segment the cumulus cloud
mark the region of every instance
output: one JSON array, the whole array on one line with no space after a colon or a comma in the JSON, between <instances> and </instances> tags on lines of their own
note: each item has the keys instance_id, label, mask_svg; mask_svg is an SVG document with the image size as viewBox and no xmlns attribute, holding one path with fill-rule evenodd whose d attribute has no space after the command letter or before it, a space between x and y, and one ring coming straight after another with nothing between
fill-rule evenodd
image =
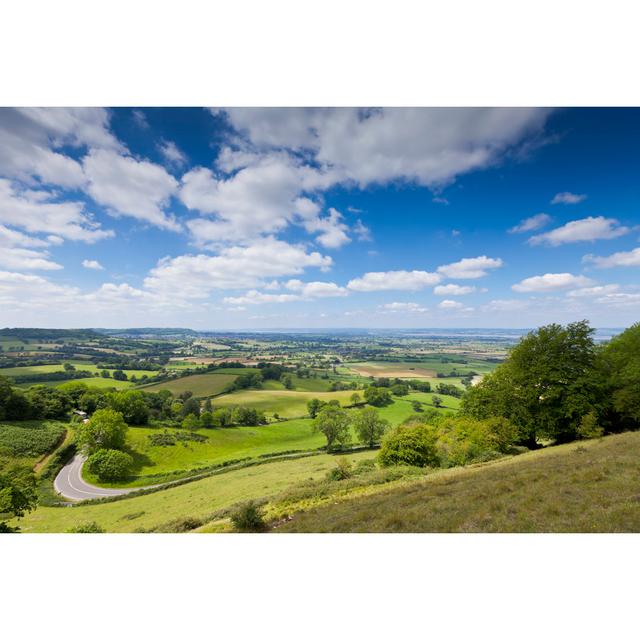
<instances>
[{"instance_id":1,"label":"cumulus cloud","mask_svg":"<svg viewBox=\"0 0 640 640\"><path fill-rule=\"evenodd\" d=\"M113 231L103 229L86 214L84 203L71 201L56 202L56 194L42 190L27 190L14 187L8 180L0 179L0 223L21 228L30 233L50 234L58 238L81 241L90 243L113 236ZM51 243L57 242L49 239Z\"/></svg>"},{"instance_id":2,"label":"cumulus cloud","mask_svg":"<svg viewBox=\"0 0 640 640\"><path fill-rule=\"evenodd\" d=\"M438 273L447 278L454 279L477 279L488 275L489 270L501 267L503 263L502 259L498 258L490 258L486 256L479 256L475 258L465 258L457 262L441 266L437 268Z\"/></svg>"},{"instance_id":3,"label":"cumulus cloud","mask_svg":"<svg viewBox=\"0 0 640 640\"><path fill-rule=\"evenodd\" d=\"M576 194L569 192L562 192L557 194L552 198L551 204L576 204L583 201L588 197L584 194Z\"/></svg>"},{"instance_id":4,"label":"cumulus cloud","mask_svg":"<svg viewBox=\"0 0 640 640\"><path fill-rule=\"evenodd\" d=\"M516 284L512 285L512 290L522 293L533 292L541 292L554 291L573 288L586 287L593 284L593 281L584 276L577 276L570 273L548 273L546 274L527 278Z\"/></svg>"},{"instance_id":5,"label":"cumulus cloud","mask_svg":"<svg viewBox=\"0 0 640 640\"><path fill-rule=\"evenodd\" d=\"M495 164L510 150L528 138L541 132L550 110L542 109L455 109L386 108L382 109L334 108L259 109L240 108L225 110L227 117L236 130L258 148L285 148L297 151L309 151L320 165L330 168L335 180L354 182L361 186L403 179L430 187L447 184L461 174Z\"/></svg>"},{"instance_id":6,"label":"cumulus cloud","mask_svg":"<svg viewBox=\"0 0 640 640\"><path fill-rule=\"evenodd\" d=\"M476 291L476 287L470 286L463 286L455 284L449 284L445 285L439 285L434 288L434 294L440 296L446 296L450 295L457 296L467 295Z\"/></svg>"},{"instance_id":7,"label":"cumulus cloud","mask_svg":"<svg viewBox=\"0 0 640 640\"><path fill-rule=\"evenodd\" d=\"M53 262L46 251L36 250L32 247L39 247L48 246L48 242L28 236L18 231L0 225L0 267L13 270L56 270L64 268L60 264Z\"/></svg>"},{"instance_id":8,"label":"cumulus cloud","mask_svg":"<svg viewBox=\"0 0 640 640\"><path fill-rule=\"evenodd\" d=\"M162 140L158 145L158 148L164 159L169 163L177 167L181 167L187 163L187 157L177 146L173 141Z\"/></svg>"},{"instance_id":9,"label":"cumulus cloud","mask_svg":"<svg viewBox=\"0 0 640 640\"><path fill-rule=\"evenodd\" d=\"M387 290L417 290L437 284L441 280L441 276L435 273L417 270L409 271L399 271L375 272L365 273L362 277L350 280L347 285L348 289L355 291L365 292Z\"/></svg>"},{"instance_id":10,"label":"cumulus cloud","mask_svg":"<svg viewBox=\"0 0 640 640\"><path fill-rule=\"evenodd\" d=\"M353 230L358 240L364 242L372 240L372 236L371 231L362 221L358 219L354 225Z\"/></svg>"},{"instance_id":11,"label":"cumulus cloud","mask_svg":"<svg viewBox=\"0 0 640 640\"><path fill-rule=\"evenodd\" d=\"M640 306L640 293L611 293L596 299L595 303L612 306L621 307L631 307Z\"/></svg>"},{"instance_id":12,"label":"cumulus cloud","mask_svg":"<svg viewBox=\"0 0 640 640\"><path fill-rule=\"evenodd\" d=\"M571 222L545 233L533 236L527 241L533 245L545 244L551 246L559 246L565 244L586 241L613 239L629 233L631 229L625 226L621 226L618 220L601 216L596 217L589 217Z\"/></svg>"},{"instance_id":13,"label":"cumulus cloud","mask_svg":"<svg viewBox=\"0 0 640 640\"><path fill-rule=\"evenodd\" d=\"M588 255L583 257L583 262L587 263L591 263L598 268L632 267L640 266L640 246L630 251L617 252L608 256L600 256Z\"/></svg>"},{"instance_id":14,"label":"cumulus cloud","mask_svg":"<svg viewBox=\"0 0 640 640\"><path fill-rule=\"evenodd\" d=\"M441 309L461 309L465 306L460 302L446 299L442 301L437 305Z\"/></svg>"},{"instance_id":15,"label":"cumulus cloud","mask_svg":"<svg viewBox=\"0 0 640 640\"><path fill-rule=\"evenodd\" d=\"M247 291L244 295L236 297L226 297L222 299L225 304L237 305L275 303L282 303L300 300L302 296L291 294L268 294L254 290Z\"/></svg>"},{"instance_id":16,"label":"cumulus cloud","mask_svg":"<svg viewBox=\"0 0 640 640\"><path fill-rule=\"evenodd\" d=\"M319 234L316 239L319 244L328 249L336 249L352 241L347 234L348 226L344 224L342 214L334 208L330 208L327 216L323 217L317 217L304 222L305 229L309 232Z\"/></svg>"},{"instance_id":17,"label":"cumulus cloud","mask_svg":"<svg viewBox=\"0 0 640 640\"><path fill-rule=\"evenodd\" d=\"M540 213L522 220L515 226L509 229L509 233L515 234L516 233L525 233L539 229L549 224L552 217L545 213Z\"/></svg>"},{"instance_id":18,"label":"cumulus cloud","mask_svg":"<svg viewBox=\"0 0 640 640\"><path fill-rule=\"evenodd\" d=\"M163 258L145 280L145 287L151 290L181 297L206 298L213 289L247 289L256 288L274 278L302 273L307 268L318 268L325 271L332 266L332 259L317 252L307 252L303 246L289 244L271 237L249 246L235 246L222 249L218 255L185 255L173 258Z\"/></svg>"},{"instance_id":19,"label":"cumulus cloud","mask_svg":"<svg viewBox=\"0 0 640 640\"><path fill-rule=\"evenodd\" d=\"M81 148L85 147L113 149L122 149L121 145L109 131L109 114L105 109L93 108L5 108L0 110L0 172L4 177L30 182L36 181L68 188L76 188L84 186L85 178L81 165L77 160L61 151L66 146Z\"/></svg>"},{"instance_id":20,"label":"cumulus cloud","mask_svg":"<svg viewBox=\"0 0 640 640\"><path fill-rule=\"evenodd\" d=\"M83 164L88 181L87 191L95 201L106 207L111 214L116 216L125 215L144 221L165 229L176 231L180 229L180 225L162 210L168 205L171 196L177 191L178 183L163 167L145 160L139 161L130 156L125 156L109 150L92 150L85 158Z\"/></svg>"},{"instance_id":21,"label":"cumulus cloud","mask_svg":"<svg viewBox=\"0 0 640 640\"><path fill-rule=\"evenodd\" d=\"M85 268L93 270L104 270L104 267L96 260L92 260L86 259L82 261L82 266Z\"/></svg>"},{"instance_id":22,"label":"cumulus cloud","mask_svg":"<svg viewBox=\"0 0 640 640\"><path fill-rule=\"evenodd\" d=\"M304 282L293 278L284 284L287 289L299 292L303 297L340 297L347 296L349 292L346 288L340 286L333 282L324 282L320 281Z\"/></svg>"},{"instance_id":23,"label":"cumulus cloud","mask_svg":"<svg viewBox=\"0 0 640 640\"><path fill-rule=\"evenodd\" d=\"M424 313L428 312L428 308L424 307L417 303L411 302L393 302L391 303L383 304L380 308L386 312L393 313Z\"/></svg>"},{"instance_id":24,"label":"cumulus cloud","mask_svg":"<svg viewBox=\"0 0 640 640\"><path fill-rule=\"evenodd\" d=\"M604 285L589 287L568 291L567 296L574 298L588 298L595 297L617 292L619 290L620 286L616 284L611 284L607 285Z\"/></svg>"}]
</instances>

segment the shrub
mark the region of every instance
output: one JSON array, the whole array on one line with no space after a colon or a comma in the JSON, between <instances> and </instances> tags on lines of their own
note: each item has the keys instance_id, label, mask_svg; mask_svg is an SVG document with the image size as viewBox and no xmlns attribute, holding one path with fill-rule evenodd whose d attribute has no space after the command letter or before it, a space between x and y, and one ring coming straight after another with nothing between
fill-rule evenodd
<instances>
[{"instance_id":1,"label":"shrub","mask_svg":"<svg viewBox=\"0 0 640 640\"><path fill-rule=\"evenodd\" d=\"M80 524L67 530L67 533L105 533L105 530L94 521Z\"/></svg>"},{"instance_id":2,"label":"shrub","mask_svg":"<svg viewBox=\"0 0 640 640\"><path fill-rule=\"evenodd\" d=\"M348 459L343 457L339 457L334 468L329 470L326 477L330 480L344 480L349 478L353 475L352 464Z\"/></svg>"},{"instance_id":3,"label":"shrub","mask_svg":"<svg viewBox=\"0 0 640 640\"><path fill-rule=\"evenodd\" d=\"M249 501L238 506L231 516L231 520L236 531L241 532L260 532L265 530L266 526L263 517L262 509L253 501Z\"/></svg>"},{"instance_id":4,"label":"shrub","mask_svg":"<svg viewBox=\"0 0 640 640\"><path fill-rule=\"evenodd\" d=\"M182 422L182 427L186 429L193 430L197 430L200 426L200 418L192 413L188 413Z\"/></svg>"},{"instance_id":5,"label":"shrub","mask_svg":"<svg viewBox=\"0 0 640 640\"><path fill-rule=\"evenodd\" d=\"M505 453L509 451L517 440L519 436L519 432L517 427L505 418L499 417L493 417L484 421L489 431L491 439L495 448L501 453Z\"/></svg>"},{"instance_id":6,"label":"shrub","mask_svg":"<svg viewBox=\"0 0 640 640\"><path fill-rule=\"evenodd\" d=\"M88 470L92 473L96 475L102 480L119 480L125 478L131 471L133 464L133 458L128 454L121 451L110 449L100 449L88 458L87 463Z\"/></svg>"},{"instance_id":7,"label":"shrub","mask_svg":"<svg viewBox=\"0 0 640 640\"><path fill-rule=\"evenodd\" d=\"M381 465L386 466L397 464L405 464L419 467L436 466L440 463L436 445L437 439L437 433L434 426L416 423L398 426L384 437L378 458Z\"/></svg>"},{"instance_id":8,"label":"shrub","mask_svg":"<svg viewBox=\"0 0 640 640\"><path fill-rule=\"evenodd\" d=\"M578 437L582 439L597 438L602 436L604 432L603 428L599 425L597 416L595 412L592 411L582 416L577 432Z\"/></svg>"}]
</instances>

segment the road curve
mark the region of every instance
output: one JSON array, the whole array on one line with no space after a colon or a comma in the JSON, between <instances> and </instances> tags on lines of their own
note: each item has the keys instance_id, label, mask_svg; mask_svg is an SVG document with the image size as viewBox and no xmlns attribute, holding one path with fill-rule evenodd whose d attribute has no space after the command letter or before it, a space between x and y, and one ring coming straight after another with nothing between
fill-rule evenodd
<instances>
[{"instance_id":1,"label":"road curve","mask_svg":"<svg viewBox=\"0 0 640 640\"><path fill-rule=\"evenodd\" d=\"M135 488L121 489L114 489L97 487L88 483L82 479L82 467L87 457L77 453L77 455L63 467L54 480L54 488L57 493L67 499L74 501L81 501L127 494L136 490Z\"/></svg>"}]
</instances>

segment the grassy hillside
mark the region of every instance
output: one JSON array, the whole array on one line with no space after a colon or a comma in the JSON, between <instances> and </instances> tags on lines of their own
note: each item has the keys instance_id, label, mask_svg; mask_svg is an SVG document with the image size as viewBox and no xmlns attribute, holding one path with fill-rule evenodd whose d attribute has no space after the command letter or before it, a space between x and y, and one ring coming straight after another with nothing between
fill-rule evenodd
<instances>
[{"instance_id":1,"label":"grassy hillside","mask_svg":"<svg viewBox=\"0 0 640 640\"><path fill-rule=\"evenodd\" d=\"M426 478L366 496L339 501L295 516L292 520L276 530L286 532L640 532L640 476L637 469L640 456L640 432L609 436L603 439L554 447L487 464L436 472Z\"/></svg>"},{"instance_id":2,"label":"grassy hillside","mask_svg":"<svg viewBox=\"0 0 640 640\"><path fill-rule=\"evenodd\" d=\"M12 461L33 465L46 454L56 447L62 440L66 431L66 425L57 421L44 421L35 420L31 421L24 421L0 422L0 454L7 454Z\"/></svg>"},{"instance_id":3,"label":"grassy hillside","mask_svg":"<svg viewBox=\"0 0 640 640\"><path fill-rule=\"evenodd\" d=\"M270 462L247 468L226 472L180 486L143 496L133 497L110 503L81 505L68 508L58 507L40 507L22 519L13 521L24 532L64 532L78 524L94 521L109 532L132 532L140 528L151 528L179 518L205 518L216 511L247 499L271 496L291 485L310 478L319 479L336 464L336 456L320 454L309 457L293 460ZM374 456L374 452L366 451L347 455L352 462Z\"/></svg>"}]
</instances>

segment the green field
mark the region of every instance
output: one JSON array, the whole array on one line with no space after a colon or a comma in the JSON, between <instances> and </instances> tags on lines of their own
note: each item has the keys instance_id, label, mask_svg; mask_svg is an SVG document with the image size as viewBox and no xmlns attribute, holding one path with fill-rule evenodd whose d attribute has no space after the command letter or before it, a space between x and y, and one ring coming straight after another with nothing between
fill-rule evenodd
<instances>
[{"instance_id":1,"label":"green field","mask_svg":"<svg viewBox=\"0 0 640 640\"><path fill-rule=\"evenodd\" d=\"M14 367L0 368L0 374L9 377L65 371L63 364L49 364L42 365L19 367ZM88 371L92 373L99 373L104 369L98 368L95 364L83 361L72 360L68 362L78 370ZM157 372L145 370L125 370L127 377L135 376L139 378L144 375L151 376ZM109 369L111 375L114 369Z\"/></svg>"},{"instance_id":2,"label":"green field","mask_svg":"<svg viewBox=\"0 0 640 640\"><path fill-rule=\"evenodd\" d=\"M217 373L197 374L193 375L144 386L144 391L155 392L166 389L177 395L185 391L191 391L195 397L202 397L213 396L222 393L227 386L235 380L238 376L229 374Z\"/></svg>"},{"instance_id":3,"label":"green field","mask_svg":"<svg viewBox=\"0 0 640 640\"><path fill-rule=\"evenodd\" d=\"M297 515L277 530L284 532L595 532L640 532L640 477L638 473L638 460L640 456L640 432L608 436L601 439L552 447L493 462L435 472L422 479L404 483L400 486L376 491L369 495L338 501Z\"/></svg>"},{"instance_id":4,"label":"green field","mask_svg":"<svg viewBox=\"0 0 640 640\"><path fill-rule=\"evenodd\" d=\"M228 461L287 451L317 449L325 445L325 438L320 434L312 434L310 418L273 423L268 425L253 427L242 426L217 429L201 429L196 432L206 438L206 442L179 442L172 446L151 446L148 435L164 431L159 427L130 427L127 436L127 448L133 455L137 465L133 472L138 478L124 486L136 486L152 484L159 480L148 477L177 472L183 472L188 475L196 469L213 465ZM181 429L166 428L171 433L181 433ZM87 479L99 485L98 480L87 475Z\"/></svg>"},{"instance_id":5,"label":"green field","mask_svg":"<svg viewBox=\"0 0 640 640\"><path fill-rule=\"evenodd\" d=\"M316 479L323 477L336 463L336 456L323 454L299 459L270 462L234 471L230 471L144 496L133 497L111 503L82 505L71 507L41 507L20 520L14 520L11 524L20 526L22 532L64 532L78 524L94 521L110 532L132 532L140 528L150 528L178 518L193 517L200 518L240 501L274 495L287 487L311 478ZM345 456L352 461L373 457L376 452L364 451Z\"/></svg>"},{"instance_id":6,"label":"green field","mask_svg":"<svg viewBox=\"0 0 640 640\"><path fill-rule=\"evenodd\" d=\"M290 375L293 385L295 391L320 391L324 392L329 391L329 386L337 379L307 378L301 378L295 375ZM280 381L272 380L263 381L263 388L269 390L285 390L284 384Z\"/></svg>"},{"instance_id":7,"label":"green field","mask_svg":"<svg viewBox=\"0 0 640 640\"><path fill-rule=\"evenodd\" d=\"M35 382L21 383L15 386L19 388L26 389L32 386L43 385L49 387L57 387L72 382L81 382L85 384L89 387L100 388L102 389L113 388L120 390L130 388L134 386L132 382L115 380L111 378L92 377L90 378L81 378L73 380L48 381L42 382Z\"/></svg>"},{"instance_id":8,"label":"green field","mask_svg":"<svg viewBox=\"0 0 640 640\"><path fill-rule=\"evenodd\" d=\"M34 421L25 421L0 422L0 455L5 454L14 462L20 462L31 466L60 443L66 433L66 425L57 421Z\"/></svg>"},{"instance_id":9,"label":"green field","mask_svg":"<svg viewBox=\"0 0 640 640\"><path fill-rule=\"evenodd\" d=\"M334 399L339 400L342 405L350 404L350 397L354 391L326 392L314 392L308 391L302 392L281 390L247 390L236 392L216 398L213 403L214 407L243 405L253 407L264 412L269 415L276 413L281 417L301 417L307 415L307 404L313 397L327 402Z\"/></svg>"},{"instance_id":10,"label":"green field","mask_svg":"<svg viewBox=\"0 0 640 640\"><path fill-rule=\"evenodd\" d=\"M405 361L392 362L382 361L350 362L344 365L345 370L353 372L365 377L371 376L376 377L431 379L432 385L434 380L447 383L448 379L437 379L437 373L449 374L454 370L462 374L473 371L479 374L485 374L495 369L495 364L483 360L469 359L466 364L447 362L443 362L441 356L434 355L430 357L425 357L421 362Z\"/></svg>"}]
</instances>

